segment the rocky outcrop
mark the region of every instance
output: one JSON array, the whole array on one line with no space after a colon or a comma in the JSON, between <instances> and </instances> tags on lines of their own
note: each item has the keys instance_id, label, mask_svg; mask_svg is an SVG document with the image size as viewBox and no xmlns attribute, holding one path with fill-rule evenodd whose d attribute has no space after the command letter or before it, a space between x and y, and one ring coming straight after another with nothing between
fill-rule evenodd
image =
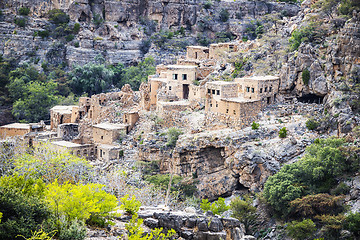
<instances>
[{"instance_id":1,"label":"rocky outcrop","mask_svg":"<svg viewBox=\"0 0 360 240\"><path fill-rule=\"evenodd\" d=\"M258 130L253 130L249 127L238 131L230 130L217 130L181 135L174 150L167 148L161 136L145 139L139 149L139 160L146 161L159 161L161 173L173 172L196 183L197 191L196 195L202 198L216 199L217 197L229 195L235 190L247 189L256 192L261 191L267 178L277 172L284 163L295 161L303 154L305 149L318 135L307 130L305 126L306 118L293 119L292 115L296 110L300 113L319 113L324 110L317 104L308 105L299 103L299 108L294 105L294 109L287 105L282 112L281 107L270 111L278 112L279 116L284 116L281 124L267 120L260 123L262 127ZM289 136L283 139L278 137L279 129L285 126L288 130ZM264 114L265 120L271 115L270 115ZM308 110L304 107L300 106L308 106Z\"/></svg>"}]
</instances>

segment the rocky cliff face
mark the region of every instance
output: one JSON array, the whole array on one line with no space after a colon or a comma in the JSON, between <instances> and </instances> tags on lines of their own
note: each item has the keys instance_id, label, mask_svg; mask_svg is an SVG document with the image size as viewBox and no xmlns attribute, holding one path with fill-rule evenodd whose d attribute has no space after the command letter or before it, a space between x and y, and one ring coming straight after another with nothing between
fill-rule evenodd
<instances>
[{"instance_id":1,"label":"rocky cliff face","mask_svg":"<svg viewBox=\"0 0 360 240\"><path fill-rule=\"evenodd\" d=\"M162 138L145 139L139 147L139 160L146 161L160 161L160 169L162 173L172 172L182 176L196 183L197 189L197 196L204 198L215 199L220 196L230 195L235 190L250 190L254 192L260 192L267 178L277 172L283 164L294 161L303 154L307 146L319 135L306 129L305 123L306 117L292 115L294 111L304 114L300 108L308 108L308 113L315 114L323 111L322 106L317 104L306 105L300 103L292 106L286 105L283 111L279 109L274 110L275 114L267 112L259 122L262 127L258 130L253 130L249 127L238 131L228 129L181 135L174 150L168 149L161 144ZM283 139L278 137L279 129L286 126L290 135Z\"/></svg>"},{"instance_id":2,"label":"rocky cliff face","mask_svg":"<svg viewBox=\"0 0 360 240\"><path fill-rule=\"evenodd\" d=\"M186 39L186 43L182 43L180 49L187 45L196 44L196 37L200 34L207 38L215 38L217 33L223 32L235 37L240 38L252 19L271 13L284 12L290 16L296 15L299 10L299 6L279 3L250 1L214 1L210 8L205 8L203 0L172 0L168 1L160 0L155 1L139 0L116 1L112 0L66 0L62 1L50 0L43 1L35 0L20 1L16 0L11 0L0 3L3 15L0 19L0 51L6 57L15 57L21 61L26 61L32 58L39 59L37 63L53 61L54 58L69 65L75 64L84 64L93 59L97 54L102 54L109 63L122 63L129 64L139 61L144 55L144 40L152 41L152 36L161 30L178 31L182 26L185 31L181 38ZM59 39L52 37L43 39L34 35L34 32L45 30L52 24L48 22L48 11L53 9L61 9L69 15L72 23L79 22L81 26L80 32L69 42L59 43ZM179 49L177 45L180 40L175 38L167 49L160 52L155 44L151 45L150 54L155 56L159 60L164 56L163 63L172 59L169 53L176 54ZM24 17L27 22L24 28L15 25L14 20L18 15L18 9L25 6L31 10L29 16ZM229 13L229 20L221 21L219 13L225 10ZM62 48L55 50L56 56L49 54L49 51L60 44ZM94 23L94 16L105 21L99 24ZM171 49L177 49L173 53Z\"/></svg>"}]
</instances>

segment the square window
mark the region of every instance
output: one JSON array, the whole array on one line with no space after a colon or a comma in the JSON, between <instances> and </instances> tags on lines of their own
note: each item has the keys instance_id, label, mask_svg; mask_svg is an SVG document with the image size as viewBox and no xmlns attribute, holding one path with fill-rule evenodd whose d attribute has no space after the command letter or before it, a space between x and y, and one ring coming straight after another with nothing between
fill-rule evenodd
<instances>
[{"instance_id":1,"label":"square window","mask_svg":"<svg viewBox=\"0 0 360 240\"><path fill-rule=\"evenodd\" d=\"M260 93L262 93L262 88L260 88Z\"/></svg>"},{"instance_id":2,"label":"square window","mask_svg":"<svg viewBox=\"0 0 360 240\"><path fill-rule=\"evenodd\" d=\"M209 88L208 91L209 95L211 92L211 90Z\"/></svg>"},{"instance_id":3,"label":"square window","mask_svg":"<svg viewBox=\"0 0 360 240\"><path fill-rule=\"evenodd\" d=\"M182 80L187 80L187 74L182 74Z\"/></svg>"},{"instance_id":4,"label":"square window","mask_svg":"<svg viewBox=\"0 0 360 240\"><path fill-rule=\"evenodd\" d=\"M266 86L264 91L267 92L267 88Z\"/></svg>"},{"instance_id":5,"label":"square window","mask_svg":"<svg viewBox=\"0 0 360 240\"><path fill-rule=\"evenodd\" d=\"M173 74L173 80L177 80L178 78L178 74Z\"/></svg>"},{"instance_id":6,"label":"square window","mask_svg":"<svg viewBox=\"0 0 360 240\"><path fill-rule=\"evenodd\" d=\"M170 85L169 88L170 92L172 89L172 87Z\"/></svg>"},{"instance_id":7,"label":"square window","mask_svg":"<svg viewBox=\"0 0 360 240\"><path fill-rule=\"evenodd\" d=\"M229 113L229 109L226 109L226 113Z\"/></svg>"},{"instance_id":8,"label":"square window","mask_svg":"<svg viewBox=\"0 0 360 240\"><path fill-rule=\"evenodd\" d=\"M269 87L269 92L272 92L272 87Z\"/></svg>"},{"instance_id":9,"label":"square window","mask_svg":"<svg viewBox=\"0 0 360 240\"><path fill-rule=\"evenodd\" d=\"M254 88L251 88L251 92L254 93Z\"/></svg>"},{"instance_id":10,"label":"square window","mask_svg":"<svg viewBox=\"0 0 360 240\"><path fill-rule=\"evenodd\" d=\"M210 107L212 107L212 104L210 102Z\"/></svg>"},{"instance_id":11,"label":"square window","mask_svg":"<svg viewBox=\"0 0 360 240\"><path fill-rule=\"evenodd\" d=\"M212 94L215 94L215 90L212 90Z\"/></svg>"},{"instance_id":12,"label":"square window","mask_svg":"<svg viewBox=\"0 0 360 240\"><path fill-rule=\"evenodd\" d=\"M246 91L249 92L250 92L250 87L246 87Z\"/></svg>"},{"instance_id":13,"label":"square window","mask_svg":"<svg viewBox=\"0 0 360 240\"><path fill-rule=\"evenodd\" d=\"M216 90L216 95L220 95L220 90Z\"/></svg>"},{"instance_id":14,"label":"square window","mask_svg":"<svg viewBox=\"0 0 360 240\"><path fill-rule=\"evenodd\" d=\"M234 110L233 109L233 114L236 115L236 111Z\"/></svg>"},{"instance_id":15,"label":"square window","mask_svg":"<svg viewBox=\"0 0 360 240\"><path fill-rule=\"evenodd\" d=\"M216 103L216 107L218 107L218 103Z\"/></svg>"}]
</instances>

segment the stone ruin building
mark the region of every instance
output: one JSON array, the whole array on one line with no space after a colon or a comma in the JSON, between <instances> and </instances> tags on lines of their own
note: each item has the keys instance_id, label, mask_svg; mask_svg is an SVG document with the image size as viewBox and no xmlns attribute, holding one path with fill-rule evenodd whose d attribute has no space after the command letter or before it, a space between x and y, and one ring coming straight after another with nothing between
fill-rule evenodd
<instances>
[{"instance_id":1,"label":"stone ruin building","mask_svg":"<svg viewBox=\"0 0 360 240\"><path fill-rule=\"evenodd\" d=\"M241 128L256 119L258 113L267 105L274 103L279 86L279 78L272 76L251 77L237 78L233 81L215 81L209 78L213 72L217 72L224 64L224 56L242 49L238 42L212 44L208 47L194 46L188 46L186 56L178 59L176 64L170 65L157 65L155 74L148 77L148 82L141 85L139 91L134 92L129 85L125 85L119 92L102 93L88 97L81 97L77 106L56 106L50 109L50 127L43 124L25 124L15 123L0 127L0 138L20 136L30 145L42 142L49 142L53 148L59 151L67 151L91 160L109 161L122 158L123 151L118 141L132 130L139 119L139 111L155 111L161 117L170 116L182 111L205 108L206 120L223 122L234 128Z\"/></svg>"}]
</instances>

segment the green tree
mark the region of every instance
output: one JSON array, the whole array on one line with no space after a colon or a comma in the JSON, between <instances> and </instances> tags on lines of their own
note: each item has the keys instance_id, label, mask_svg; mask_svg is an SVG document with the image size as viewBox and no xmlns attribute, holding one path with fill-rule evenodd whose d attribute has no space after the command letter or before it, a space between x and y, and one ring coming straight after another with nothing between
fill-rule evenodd
<instances>
[{"instance_id":1,"label":"green tree","mask_svg":"<svg viewBox=\"0 0 360 240\"><path fill-rule=\"evenodd\" d=\"M155 60L151 57L147 57L136 66L132 66L125 69L123 76L123 79L124 83L127 83L131 85L132 89L138 90L141 83L147 81L149 75L151 75L155 74Z\"/></svg>"},{"instance_id":2,"label":"green tree","mask_svg":"<svg viewBox=\"0 0 360 240\"><path fill-rule=\"evenodd\" d=\"M264 196L277 212L283 215L288 215L290 212L289 203L294 200L309 194L325 192L329 192L331 188L335 185L337 177L345 173L350 173L359 169L359 160L358 156L354 155L351 148L344 148L344 139L334 139L330 138L316 141L306 149L306 154L302 159L295 163L289 164L282 167L278 173L268 178L264 187Z\"/></svg>"},{"instance_id":3,"label":"green tree","mask_svg":"<svg viewBox=\"0 0 360 240\"><path fill-rule=\"evenodd\" d=\"M233 217L237 219L244 224L247 233L251 231L251 227L255 225L258 217L256 213L256 207L252 206L252 199L249 197L245 197L244 200L243 200L238 197L237 197L231 200L230 207L233 213L232 216Z\"/></svg>"},{"instance_id":4,"label":"green tree","mask_svg":"<svg viewBox=\"0 0 360 240\"><path fill-rule=\"evenodd\" d=\"M304 84L307 85L309 84L310 76L310 71L306 68L305 68L302 73L302 79Z\"/></svg>"},{"instance_id":5,"label":"green tree","mask_svg":"<svg viewBox=\"0 0 360 240\"><path fill-rule=\"evenodd\" d=\"M37 82L31 82L23 88L22 97L14 102L12 112L15 118L20 121L33 122L37 122L45 119L49 119L49 109L55 105L59 101L58 96L54 95L56 88L56 84L52 82L45 83Z\"/></svg>"},{"instance_id":6,"label":"green tree","mask_svg":"<svg viewBox=\"0 0 360 240\"><path fill-rule=\"evenodd\" d=\"M81 95L86 92L89 96L103 92L112 88L113 84L113 80L114 72L108 68L103 64L88 63L83 66L75 66L73 70L69 74L70 85L74 94Z\"/></svg>"}]
</instances>

